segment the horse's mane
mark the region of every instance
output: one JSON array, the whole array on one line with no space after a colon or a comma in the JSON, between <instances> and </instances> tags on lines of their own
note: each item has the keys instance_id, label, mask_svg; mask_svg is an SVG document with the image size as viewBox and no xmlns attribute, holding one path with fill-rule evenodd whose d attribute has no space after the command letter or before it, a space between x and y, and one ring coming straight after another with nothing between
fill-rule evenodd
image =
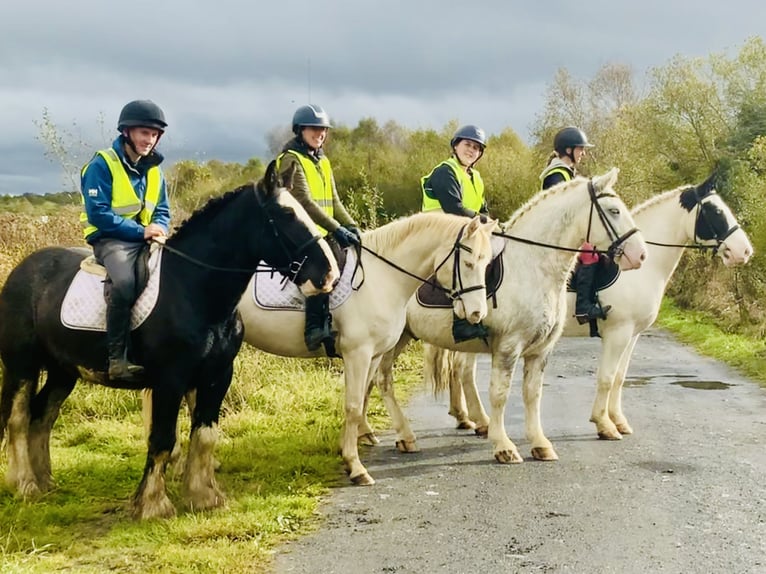
<instances>
[{"instance_id":1,"label":"horse's mane","mask_svg":"<svg viewBox=\"0 0 766 574\"><path fill-rule=\"evenodd\" d=\"M693 186L683 185L678 187L661 193L654 196L634 207L630 212L635 215L657 204L666 200L671 196L679 195L681 193L689 189L693 189Z\"/></svg>"},{"instance_id":2,"label":"horse's mane","mask_svg":"<svg viewBox=\"0 0 766 574\"><path fill-rule=\"evenodd\" d=\"M464 217L437 211L433 212L422 212L397 219L374 230L366 232L363 239L365 246L375 250L385 250L409 239L416 225L418 233L438 233L456 238L461 227L467 224L470 220Z\"/></svg>"},{"instance_id":3,"label":"horse's mane","mask_svg":"<svg viewBox=\"0 0 766 574\"><path fill-rule=\"evenodd\" d=\"M588 182L587 178L581 176L577 176L573 179L561 182L551 187L541 191L532 196L528 201L521 206L513 213L508 221L504 225L505 228L510 228L525 214L540 202L552 195L560 193L583 182Z\"/></svg>"},{"instance_id":4,"label":"horse's mane","mask_svg":"<svg viewBox=\"0 0 766 574\"><path fill-rule=\"evenodd\" d=\"M247 190L253 190L253 184L251 183L240 187L234 190L227 192L220 196L210 199L205 205L193 212L191 216L183 222L177 227L173 236L174 239L179 239L197 232L197 226L209 224L210 220L218 214L237 197Z\"/></svg>"}]
</instances>

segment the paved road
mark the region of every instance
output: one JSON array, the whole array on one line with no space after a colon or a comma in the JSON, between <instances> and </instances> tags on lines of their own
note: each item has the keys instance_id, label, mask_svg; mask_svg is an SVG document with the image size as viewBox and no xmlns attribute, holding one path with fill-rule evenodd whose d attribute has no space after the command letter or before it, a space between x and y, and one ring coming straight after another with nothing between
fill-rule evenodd
<instances>
[{"instance_id":1,"label":"paved road","mask_svg":"<svg viewBox=\"0 0 766 574\"><path fill-rule=\"evenodd\" d=\"M489 442L453 428L446 397L436 400L428 394L415 398L408 409L422 452L403 456L393 448L394 435L381 432L382 445L364 450L361 458L378 483L372 487L341 486L333 491L323 508L323 526L317 533L283 547L276 560L276 573L350 574L385 573L609 573L766 574L766 391L716 362L700 356L654 329L639 340L624 394L624 408L636 433L618 442L598 441L589 419L598 342L590 339L561 339L548 366L543 401L543 424L561 459L549 464L528 459L521 465L504 466L494 462ZM529 446L523 436L523 414L517 368L506 415L507 432L528 458ZM481 359L479 377L485 406L487 402L488 359Z\"/></svg>"}]
</instances>

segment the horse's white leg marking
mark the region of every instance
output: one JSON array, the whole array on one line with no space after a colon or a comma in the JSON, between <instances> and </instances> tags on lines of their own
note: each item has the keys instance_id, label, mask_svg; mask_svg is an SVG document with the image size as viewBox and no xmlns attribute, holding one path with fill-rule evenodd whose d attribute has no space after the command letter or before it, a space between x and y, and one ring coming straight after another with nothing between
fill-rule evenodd
<instances>
[{"instance_id":1,"label":"horse's white leg marking","mask_svg":"<svg viewBox=\"0 0 766 574\"><path fill-rule=\"evenodd\" d=\"M357 441L359 428L362 423L364 415L363 411L364 399L368 384L372 359L369 348L360 347L350 352L343 351L345 376L345 422L341 440L342 455L346 469L352 482L359 485L372 485L374 481L360 461Z\"/></svg>"},{"instance_id":2,"label":"horse's white leg marking","mask_svg":"<svg viewBox=\"0 0 766 574\"><path fill-rule=\"evenodd\" d=\"M590 421L596 424L596 428L599 438L607 440L620 440L622 436L615 425L609 417L608 408L610 397L621 359L629 347L631 338L631 326L627 325L622 328L609 330L602 340L602 349L596 379L596 395L593 406Z\"/></svg>"},{"instance_id":3,"label":"horse's white leg marking","mask_svg":"<svg viewBox=\"0 0 766 574\"><path fill-rule=\"evenodd\" d=\"M8 468L6 478L8 485L16 487L20 495L25 498L38 495L41 491L29 453L30 409L31 398L36 389L36 381L23 380L13 401L7 428L8 460Z\"/></svg>"},{"instance_id":4,"label":"horse's white leg marking","mask_svg":"<svg viewBox=\"0 0 766 574\"><path fill-rule=\"evenodd\" d=\"M460 369L458 373L467 410L469 419L475 423L475 434L486 437L488 432L489 418L484 408L480 398L476 382L476 377L477 361L478 355L470 353L460 353L463 357L463 361L460 362Z\"/></svg>"},{"instance_id":5,"label":"horse's white leg marking","mask_svg":"<svg viewBox=\"0 0 766 574\"><path fill-rule=\"evenodd\" d=\"M196 429L191 433L189 451L184 470L184 489L185 495L192 510L203 510L222 506L226 500L218 486L215 477L215 466L214 451L217 441L217 428L204 426Z\"/></svg>"},{"instance_id":6,"label":"horse's white leg marking","mask_svg":"<svg viewBox=\"0 0 766 574\"><path fill-rule=\"evenodd\" d=\"M397 353L395 348L382 356L379 366L374 377L382 398L391 418L393 428L397 433L396 448L403 453L410 453L419 452L415 435L395 396L393 381L393 363Z\"/></svg>"},{"instance_id":7,"label":"horse's white leg marking","mask_svg":"<svg viewBox=\"0 0 766 574\"><path fill-rule=\"evenodd\" d=\"M165 452L155 457L153 466L149 472L145 474L140 486L134 497L133 504L133 514L136 519L169 518L175 516L176 512L174 507L167 495L165 484L165 468L169 460L169 453Z\"/></svg>"},{"instance_id":8,"label":"horse's white leg marking","mask_svg":"<svg viewBox=\"0 0 766 574\"><path fill-rule=\"evenodd\" d=\"M519 453L517 448L507 435L504 425L504 411L511 385L511 381L519 354L504 353L496 349L492 356L492 364L489 395L491 408L488 435L493 444L495 458L500 463L520 463L524 460Z\"/></svg>"},{"instance_id":9,"label":"horse's white leg marking","mask_svg":"<svg viewBox=\"0 0 766 574\"><path fill-rule=\"evenodd\" d=\"M633 433L633 430L623 412L621 399L623 386L634 349L640 334L633 336L628 346L622 356L609 399L609 417L614 423L620 433L624 435Z\"/></svg>"},{"instance_id":10,"label":"horse's white leg marking","mask_svg":"<svg viewBox=\"0 0 766 574\"><path fill-rule=\"evenodd\" d=\"M532 455L535 459L549 461L558 460L558 456L550 442L544 434L541 422L541 402L543 383L543 373L547 360L548 352L543 354L524 357L523 398L525 406L525 417L526 435L531 444Z\"/></svg>"}]
</instances>

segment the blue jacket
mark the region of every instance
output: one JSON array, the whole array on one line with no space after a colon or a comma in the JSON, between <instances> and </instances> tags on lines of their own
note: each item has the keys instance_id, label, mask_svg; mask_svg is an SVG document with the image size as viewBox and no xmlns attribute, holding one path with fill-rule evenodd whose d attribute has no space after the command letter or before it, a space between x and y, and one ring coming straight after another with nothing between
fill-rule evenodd
<instances>
[{"instance_id":1,"label":"blue jacket","mask_svg":"<svg viewBox=\"0 0 766 574\"><path fill-rule=\"evenodd\" d=\"M87 166L81 178L81 190L88 219L98 230L87 237L88 243L92 244L101 238L111 238L126 241L144 241L144 228L139 222L122 217L114 212L111 205L112 197L112 178L106 161L97 153ZM122 138L118 137L111 146L122 160L125 170L138 197L143 200L146 189L146 173L149 168L160 164L164 158L159 152L153 151L149 156L142 158L134 165L125 157ZM161 226L168 232L170 220L170 213L164 174L161 174L161 184L160 197L152 216L152 222Z\"/></svg>"}]
</instances>

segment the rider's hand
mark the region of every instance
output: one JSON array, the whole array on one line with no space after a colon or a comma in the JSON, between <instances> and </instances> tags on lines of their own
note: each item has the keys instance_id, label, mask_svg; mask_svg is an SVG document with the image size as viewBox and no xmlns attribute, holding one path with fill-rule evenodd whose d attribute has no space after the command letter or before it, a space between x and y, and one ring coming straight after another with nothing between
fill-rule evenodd
<instances>
[{"instance_id":1,"label":"rider's hand","mask_svg":"<svg viewBox=\"0 0 766 574\"><path fill-rule=\"evenodd\" d=\"M163 227L155 223L151 223L144 228L144 240L150 240L156 237L165 237L166 233Z\"/></svg>"},{"instance_id":2,"label":"rider's hand","mask_svg":"<svg viewBox=\"0 0 766 574\"><path fill-rule=\"evenodd\" d=\"M356 226L352 224L350 225L344 225L343 227L355 235L360 242L361 242L361 230Z\"/></svg>"},{"instance_id":3,"label":"rider's hand","mask_svg":"<svg viewBox=\"0 0 766 574\"><path fill-rule=\"evenodd\" d=\"M346 248L352 245L360 245L360 239L354 234L350 231L344 227L340 227L334 231L333 235L336 240L341 248Z\"/></svg>"}]
</instances>

